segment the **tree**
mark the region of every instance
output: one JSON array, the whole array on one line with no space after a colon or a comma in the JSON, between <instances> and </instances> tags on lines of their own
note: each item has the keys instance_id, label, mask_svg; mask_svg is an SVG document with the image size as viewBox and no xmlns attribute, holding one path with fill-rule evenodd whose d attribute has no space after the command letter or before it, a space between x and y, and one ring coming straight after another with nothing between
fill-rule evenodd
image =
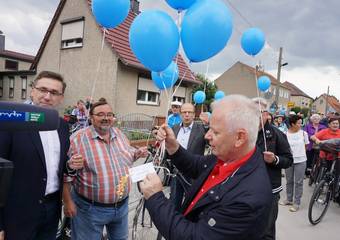
<instances>
[{"instance_id":1,"label":"tree","mask_svg":"<svg viewBox=\"0 0 340 240\"><path fill-rule=\"evenodd\" d=\"M193 96L195 92L200 90L205 92L206 96L206 101L205 99L204 105L205 105L207 110L210 111L210 105L214 100L214 96L216 92L218 89L216 85L211 81L203 75L198 73L197 75L196 73L196 79L200 81L201 83L193 88Z\"/></svg>"}]
</instances>

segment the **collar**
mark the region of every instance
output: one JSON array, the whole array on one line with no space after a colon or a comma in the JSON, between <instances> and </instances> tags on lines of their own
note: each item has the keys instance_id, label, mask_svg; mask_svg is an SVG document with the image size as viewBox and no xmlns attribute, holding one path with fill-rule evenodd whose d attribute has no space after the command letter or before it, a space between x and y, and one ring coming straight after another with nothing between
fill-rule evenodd
<instances>
[{"instance_id":1,"label":"collar","mask_svg":"<svg viewBox=\"0 0 340 240\"><path fill-rule=\"evenodd\" d=\"M193 121L188 127L186 127L183 125L183 121L181 124L181 127L191 130L193 126L193 122L194 123Z\"/></svg>"},{"instance_id":2,"label":"collar","mask_svg":"<svg viewBox=\"0 0 340 240\"><path fill-rule=\"evenodd\" d=\"M218 171L217 174L223 173L222 174L227 171L233 170L233 172L235 171L241 166L248 160L250 159L250 158L254 153L256 148L254 146L254 148L247 153L247 154L240 158L230 163L227 163L218 158L215 169Z\"/></svg>"}]
</instances>

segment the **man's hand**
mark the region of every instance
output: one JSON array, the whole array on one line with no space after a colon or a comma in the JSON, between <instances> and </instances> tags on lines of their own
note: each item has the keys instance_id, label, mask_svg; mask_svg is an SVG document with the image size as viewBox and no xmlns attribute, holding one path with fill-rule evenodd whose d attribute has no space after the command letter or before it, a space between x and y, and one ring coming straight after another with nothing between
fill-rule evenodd
<instances>
[{"instance_id":1,"label":"man's hand","mask_svg":"<svg viewBox=\"0 0 340 240\"><path fill-rule=\"evenodd\" d=\"M151 174L148 174L144 180L139 183L140 191L143 193L144 197L146 200L150 198L154 194L163 190L163 186L161 180L157 174L155 173Z\"/></svg>"},{"instance_id":2,"label":"man's hand","mask_svg":"<svg viewBox=\"0 0 340 240\"><path fill-rule=\"evenodd\" d=\"M138 148L135 152L134 157L135 155L135 159L137 159L143 157L147 157L148 155L148 151L147 147L142 147Z\"/></svg>"},{"instance_id":3,"label":"man's hand","mask_svg":"<svg viewBox=\"0 0 340 240\"><path fill-rule=\"evenodd\" d=\"M263 151L264 160L265 162L270 164L274 162L276 158L275 159L275 154L271 152L267 151L265 151L264 153Z\"/></svg>"},{"instance_id":4,"label":"man's hand","mask_svg":"<svg viewBox=\"0 0 340 240\"><path fill-rule=\"evenodd\" d=\"M179 147L176 137L172 129L165 124L164 124L158 129L156 139L161 142L161 141L165 140L166 145L165 145L167 150L170 155L174 154L178 149Z\"/></svg>"},{"instance_id":5,"label":"man's hand","mask_svg":"<svg viewBox=\"0 0 340 240\"><path fill-rule=\"evenodd\" d=\"M0 231L0 240L5 240L5 232L4 231Z\"/></svg>"},{"instance_id":6,"label":"man's hand","mask_svg":"<svg viewBox=\"0 0 340 240\"><path fill-rule=\"evenodd\" d=\"M77 212L77 208L74 202L70 199L71 200L64 201L64 212L65 216L69 217L73 218L72 217L76 216Z\"/></svg>"},{"instance_id":7,"label":"man's hand","mask_svg":"<svg viewBox=\"0 0 340 240\"><path fill-rule=\"evenodd\" d=\"M80 154L76 154L71 157L71 158L68 162L68 166L73 170L78 170L83 168L84 166L84 159L82 155Z\"/></svg>"}]
</instances>

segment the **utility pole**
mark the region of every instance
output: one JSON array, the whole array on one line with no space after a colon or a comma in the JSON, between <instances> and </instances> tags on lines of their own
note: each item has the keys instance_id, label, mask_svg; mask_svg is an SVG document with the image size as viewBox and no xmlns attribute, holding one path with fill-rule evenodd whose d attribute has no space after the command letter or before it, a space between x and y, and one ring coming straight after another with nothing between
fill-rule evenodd
<instances>
[{"instance_id":1,"label":"utility pole","mask_svg":"<svg viewBox=\"0 0 340 240\"><path fill-rule=\"evenodd\" d=\"M278 70L277 75L277 79L278 83L276 87L275 104L276 102L276 110L278 110L279 96L279 91L281 83L280 84L280 79L282 63L282 54L283 48L281 47L280 46L279 53Z\"/></svg>"},{"instance_id":2,"label":"utility pole","mask_svg":"<svg viewBox=\"0 0 340 240\"><path fill-rule=\"evenodd\" d=\"M327 115L328 107L328 102L329 90L329 86L328 86L326 98L325 112L325 117Z\"/></svg>"}]
</instances>

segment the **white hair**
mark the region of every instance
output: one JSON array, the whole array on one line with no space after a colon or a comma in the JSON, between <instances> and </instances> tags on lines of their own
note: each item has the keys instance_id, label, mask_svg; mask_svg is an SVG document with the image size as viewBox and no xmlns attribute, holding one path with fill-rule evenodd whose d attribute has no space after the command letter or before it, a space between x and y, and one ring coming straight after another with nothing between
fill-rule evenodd
<instances>
[{"instance_id":1,"label":"white hair","mask_svg":"<svg viewBox=\"0 0 340 240\"><path fill-rule=\"evenodd\" d=\"M214 102L212 106L213 110L217 108L221 108L224 114L226 122L228 123L228 132L234 132L238 129L242 128L246 130L248 134L249 142L249 146L255 146L257 138L259 125L260 113L256 106L252 100L244 96L240 95L229 95L217 102ZM229 107L228 111L225 111L227 105Z\"/></svg>"},{"instance_id":2,"label":"white hair","mask_svg":"<svg viewBox=\"0 0 340 240\"><path fill-rule=\"evenodd\" d=\"M311 122L312 121L316 119L319 119L320 121L321 117L319 114L313 114L310 118Z\"/></svg>"},{"instance_id":3,"label":"white hair","mask_svg":"<svg viewBox=\"0 0 340 240\"><path fill-rule=\"evenodd\" d=\"M254 97L256 98L252 98L251 100L258 105L259 104L261 105L262 109L263 110L267 110L267 111L269 110L269 106L267 100L263 98L259 97Z\"/></svg>"}]
</instances>

